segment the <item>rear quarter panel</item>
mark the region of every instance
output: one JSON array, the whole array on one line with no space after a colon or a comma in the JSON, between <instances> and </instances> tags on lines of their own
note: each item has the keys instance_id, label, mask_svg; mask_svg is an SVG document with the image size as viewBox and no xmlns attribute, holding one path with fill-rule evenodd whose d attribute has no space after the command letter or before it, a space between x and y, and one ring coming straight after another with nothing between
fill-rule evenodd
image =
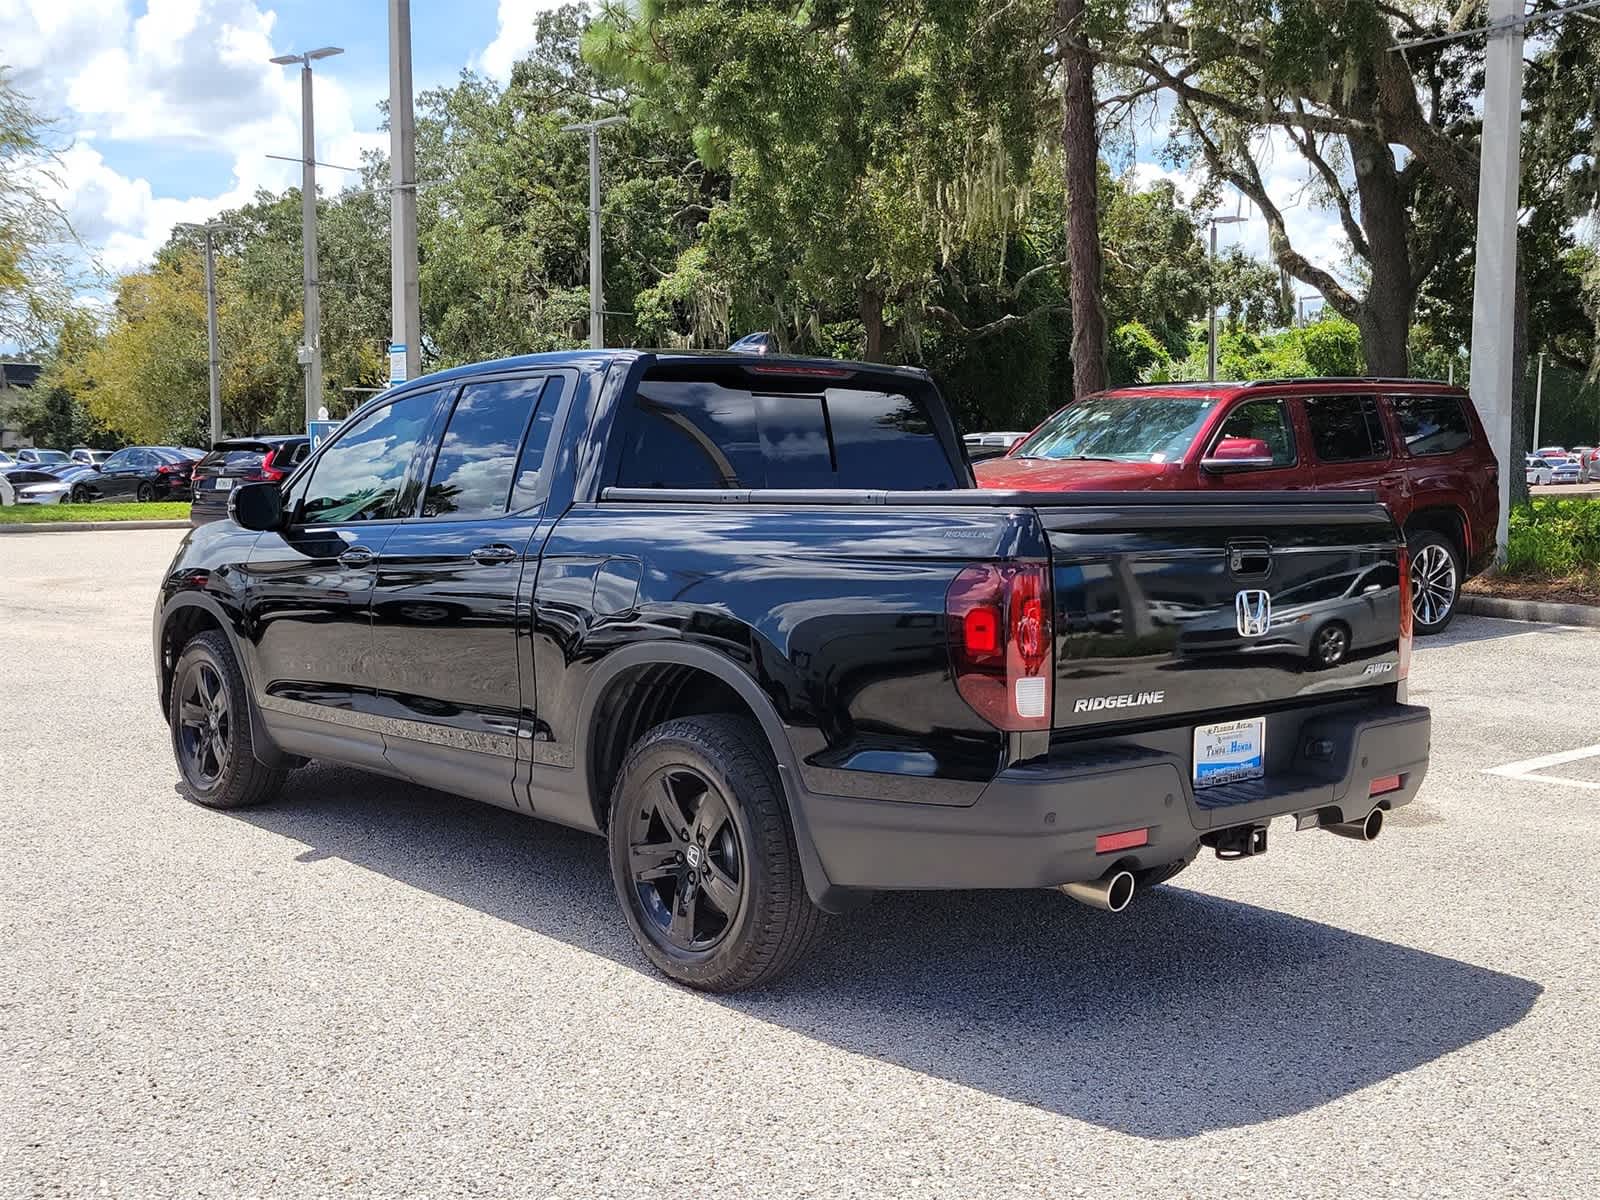
<instances>
[{"instance_id":1,"label":"rear quarter panel","mask_svg":"<svg viewBox=\"0 0 1600 1200\"><path fill-rule=\"evenodd\" d=\"M759 685L779 715L808 791L953 804L971 803L1000 766L1006 739L974 714L952 686L944 616L945 593L957 572L970 561L1013 552L1036 525L1025 511L884 508L880 506L805 507L607 502L577 505L561 518L545 547L534 595L533 654L538 692L535 757L572 767L585 732L575 727L589 683L610 651L644 641L687 642L710 649ZM619 612L615 584L638 577L636 599Z\"/></svg>"}]
</instances>

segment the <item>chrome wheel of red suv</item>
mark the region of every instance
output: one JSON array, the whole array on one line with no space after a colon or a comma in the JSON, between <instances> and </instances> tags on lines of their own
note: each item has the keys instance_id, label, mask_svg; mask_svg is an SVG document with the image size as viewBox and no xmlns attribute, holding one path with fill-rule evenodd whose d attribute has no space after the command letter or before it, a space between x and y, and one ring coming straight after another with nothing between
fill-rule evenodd
<instances>
[{"instance_id":1,"label":"chrome wheel of red suv","mask_svg":"<svg viewBox=\"0 0 1600 1200\"><path fill-rule=\"evenodd\" d=\"M1427 634L1441 631L1454 614L1460 587L1461 571L1454 549L1442 535L1430 532L1417 535L1412 539L1410 568L1412 605L1418 633Z\"/></svg>"}]
</instances>

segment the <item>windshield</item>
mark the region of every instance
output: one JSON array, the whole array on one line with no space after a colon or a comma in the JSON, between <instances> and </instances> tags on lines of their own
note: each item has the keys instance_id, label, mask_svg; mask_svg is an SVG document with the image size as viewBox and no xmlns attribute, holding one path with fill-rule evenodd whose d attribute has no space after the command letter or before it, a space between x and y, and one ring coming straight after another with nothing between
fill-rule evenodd
<instances>
[{"instance_id":1,"label":"windshield","mask_svg":"<svg viewBox=\"0 0 1600 1200\"><path fill-rule=\"evenodd\" d=\"M68 454L57 450L35 450L35 454L37 462L46 463L65 462L69 461Z\"/></svg>"},{"instance_id":2,"label":"windshield","mask_svg":"<svg viewBox=\"0 0 1600 1200\"><path fill-rule=\"evenodd\" d=\"M1070 405L1053 415L1013 453L1012 458L1070 459L1081 458L1129 462L1170 462L1179 459L1191 444L1216 401L1204 397L1145 395L1130 397L1092 397Z\"/></svg>"}]
</instances>

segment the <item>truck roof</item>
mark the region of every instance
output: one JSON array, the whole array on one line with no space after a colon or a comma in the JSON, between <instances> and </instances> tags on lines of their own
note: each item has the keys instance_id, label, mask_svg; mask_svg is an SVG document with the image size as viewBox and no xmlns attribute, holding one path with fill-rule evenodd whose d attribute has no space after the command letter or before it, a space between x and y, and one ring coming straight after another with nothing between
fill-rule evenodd
<instances>
[{"instance_id":1,"label":"truck roof","mask_svg":"<svg viewBox=\"0 0 1600 1200\"><path fill-rule=\"evenodd\" d=\"M463 365L427 374L398 386L406 390L504 370L531 367L571 367L583 370L601 370L616 362L632 363L646 360L662 362L742 363L752 367L788 367L798 370L869 372L898 375L925 382L929 374L921 368L820 357L756 354L724 350L689 350L622 348L590 348L515 356Z\"/></svg>"}]
</instances>

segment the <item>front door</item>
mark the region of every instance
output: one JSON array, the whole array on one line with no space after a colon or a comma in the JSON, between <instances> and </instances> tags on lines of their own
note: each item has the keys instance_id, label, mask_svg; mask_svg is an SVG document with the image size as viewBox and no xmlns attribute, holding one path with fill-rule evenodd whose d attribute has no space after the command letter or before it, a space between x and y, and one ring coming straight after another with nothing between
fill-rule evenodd
<instances>
[{"instance_id":1,"label":"front door","mask_svg":"<svg viewBox=\"0 0 1600 1200\"><path fill-rule=\"evenodd\" d=\"M392 767L421 783L514 808L514 776L525 695L531 699L533 681L520 678L517 641L519 584L538 567L535 533L542 514L542 491L536 487L564 377L522 373L473 379L462 383L430 467L418 512L399 523L380 551L373 597L373 655L367 677L385 722L386 753Z\"/></svg>"},{"instance_id":2,"label":"front door","mask_svg":"<svg viewBox=\"0 0 1600 1200\"><path fill-rule=\"evenodd\" d=\"M120 498L133 494L139 481L139 472L145 452L134 448L128 448L113 454L103 465L97 482L99 495L105 498Z\"/></svg>"},{"instance_id":3,"label":"front door","mask_svg":"<svg viewBox=\"0 0 1600 1200\"><path fill-rule=\"evenodd\" d=\"M258 705L276 740L286 749L314 757L320 753L384 770L381 729L368 682L372 656L370 605L377 559L417 491L414 461L435 421L442 393L436 389L405 394L346 425L285 497L286 528L259 535L240 578Z\"/></svg>"},{"instance_id":4,"label":"front door","mask_svg":"<svg viewBox=\"0 0 1600 1200\"><path fill-rule=\"evenodd\" d=\"M1311 473L1296 430L1292 404L1288 399L1256 396L1235 401L1204 448L1203 457L1211 455L1224 437L1261 443L1271 464L1251 468L1246 471L1212 473L1201 469L1199 477L1205 487L1226 490L1298 490L1311 488Z\"/></svg>"}]
</instances>

